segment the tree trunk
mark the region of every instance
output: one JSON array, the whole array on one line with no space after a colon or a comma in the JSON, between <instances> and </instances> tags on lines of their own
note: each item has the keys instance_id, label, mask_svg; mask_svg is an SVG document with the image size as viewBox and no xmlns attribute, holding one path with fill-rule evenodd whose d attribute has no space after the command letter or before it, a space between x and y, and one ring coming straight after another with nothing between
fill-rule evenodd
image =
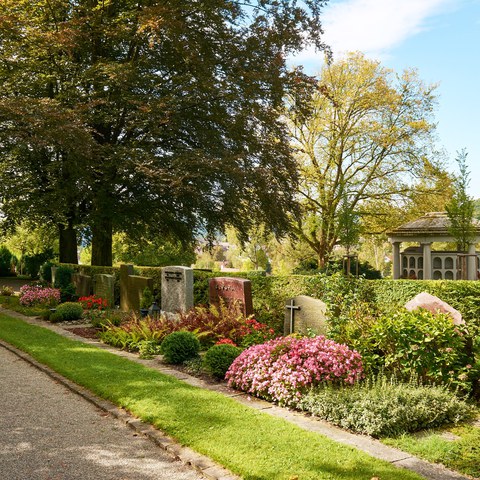
<instances>
[{"instance_id":1,"label":"tree trunk","mask_svg":"<svg viewBox=\"0 0 480 480\"><path fill-rule=\"evenodd\" d=\"M59 234L59 259L60 263L78 264L77 243L76 230L70 224L66 229L64 224L58 224Z\"/></svg>"},{"instance_id":2,"label":"tree trunk","mask_svg":"<svg viewBox=\"0 0 480 480\"><path fill-rule=\"evenodd\" d=\"M96 224L92 228L92 252L91 265L102 266L112 266L112 237L113 233L111 220L107 218L103 218L98 220Z\"/></svg>"}]
</instances>

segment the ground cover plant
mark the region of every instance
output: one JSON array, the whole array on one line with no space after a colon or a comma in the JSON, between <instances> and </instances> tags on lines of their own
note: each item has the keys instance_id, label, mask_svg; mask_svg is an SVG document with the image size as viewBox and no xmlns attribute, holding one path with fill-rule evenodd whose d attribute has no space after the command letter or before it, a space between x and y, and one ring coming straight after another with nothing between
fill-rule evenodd
<instances>
[{"instance_id":1,"label":"ground cover plant","mask_svg":"<svg viewBox=\"0 0 480 480\"><path fill-rule=\"evenodd\" d=\"M326 385L321 385L307 393L300 401L299 408L343 428L376 437L397 436L402 434L441 426L445 424L459 424L475 418L476 409L443 386L424 385L416 379L404 384L381 375L382 376L347 387Z\"/></svg>"},{"instance_id":2,"label":"ground cover plant","mask_svg":"<svg viewBox=\"0 0 480 480\"><path fill-rule=\"evenodd\" d=\"M253 346L244 351L234 360L225 377L230 386L265 399L277 402L281 405L296 406L304 393L314 386L326 382L334 384L347 384L351 385L362 378L363 372L361 357L358 353L350 349L345 345L338 344L322 336L310 338L281 337L262 344Z\"/></svg>"},{"instance_id":3,"label":"ground cover plant","mask_svg":"<svg viewBox=\"0 0 480 480\"><path fill-rule=\"evenodd\" d=\"M467 424L460 426L432 430L416 433L418 434L405 434L399 437L382 439L383 443L403 450L434 463L440 463L450 468L475 478L480 478L480 423L475 424ZM477 409L478 415L480 420L480 413Z\"/></svg>"},{"instance_id":4,"label":"ground cover plant","mask_svg":"<svg viewBox=\"0 0 480 480\"><path fill-rule=\"evenodd\" d=\"M22 314L28 316L40 316L44 314L46 310L45 306L24 306L20 304L20 300L18 296L14 295L9 295L7 296L0 296L0 305L5 308Z\"/></svg>"},{"instance_id":5,"label":"ground cover plant","mask_svg":"<svg viewBox=\"0 0 480 480\"><path fill-rule=\"evenodd\" d=\"M130 411L145 421L153 424L182 443L206 455L247 480L283 480L297 477L303 480L353 480L376 477L386 480L419 480L421 476L375 459L351 447L336 443L320 435L303 430L283 420L252 409L214 392L198 389L173 378L91 346L62 337L48 330L6 316L0 315L0 338L20 348L76 383Z\"/></svg>"}]
</instances>

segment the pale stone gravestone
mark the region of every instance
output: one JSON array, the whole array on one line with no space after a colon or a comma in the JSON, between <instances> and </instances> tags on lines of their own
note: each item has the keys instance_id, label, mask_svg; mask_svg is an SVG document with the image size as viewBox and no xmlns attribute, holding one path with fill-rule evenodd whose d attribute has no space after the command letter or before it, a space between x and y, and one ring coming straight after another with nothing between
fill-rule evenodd
<instances>
[{"instance_id":1,"label":"pale stone gravestone","mask_svg":"<svg viewBox=\"0 0 480 480\"><path fill-rule=\"evenodd\" d=\"M95 296L100 297L107 300L107 306L111 308L114 306L114 294L115 276L106 274L95 274L93 284L94 285L93 292Z\"/></svg>"},{"instance_id":2,"label":"pale stone gravestone","mask_svg":"<svg viewBox=\"0 0 480 480\"><path fill-rule=\"evenodd\" d=\"M79 297L85 297L91 295L92 285L92 281L91 277L80 273L73 273L72 276L72 282L75 287L76 295Z\"/></svg>"},{"instance_id":3,"label":"pale stone gravestone","mask_svg":"<svg viewBox=\"0 0 480 480\"><path fill-rule=\"evenodd\" d=\"M439 313L448 314L452 319L453 324L456 325L465 324L465 323L460 312L439 298L426 292L422 292L405 304L405 308L410 311L422 308L427 310L434 314Z\"/></svg>"},{"instance_id":4,"label":"pale stone gravestone","mask_svg":"<svg viewBox=\"0 0 480 480\"><path fill-rule=\"evenodd\" d=\"M305 335L310 331L318 335L325 335L327 330L326 311L327 307L325 303L320 300L307 296L301 295L287 300L286 311L284 325L284 335L288 335L292 333L297 333Z\"/></svg>"},{"instance_id":5,"label":"pale stone gravestone","mask_svg":"<svg viewBox=\"0 0 480 480\"><path fill-rule=\"evenodd\" d=\"M161 310L170 313L184 312L192 308L194 304L193 291L193 269L181 266L170 266L162 268L161 281Z\"/></svg>"},{"instance_id":6,"label":"pale stone gravestone","mask_svg":"<svg viewBox=\"0 0 480 480\"><path fill-rule=\"evenodd\" d=\"M145 288L149 288L153 292L153 278L132 275L134 272L133 265L120 265L120 304L121 310L126 311L134 310L139 311L142 293Z\"/></svg>"},{"instance_id":7,"label":"pale stone gravestone","mask_svg":"<svg viewBox=\"0 0 480 480\"><path fill-rule=\"evenodd\" d=\"M55 280L57 268L56 266L52 266L51 269L51 285L54 286L55 284Z\"/></svg>"},{"instance_id":8,"label":"pale stone gravestone","mask_svg":"<svg viewBox=\"0 0 480 480\"><path fill-rule=\"evenodd\" d=\"M230 305L234 303L238 303L244 314L247 317L253 314L253 306L252 299L251 282L245 279L234 277L217 277L209 279L209 303L215 305L220 305L220 299L223 299L226 305Z\"/></svg>"}]
</instances>

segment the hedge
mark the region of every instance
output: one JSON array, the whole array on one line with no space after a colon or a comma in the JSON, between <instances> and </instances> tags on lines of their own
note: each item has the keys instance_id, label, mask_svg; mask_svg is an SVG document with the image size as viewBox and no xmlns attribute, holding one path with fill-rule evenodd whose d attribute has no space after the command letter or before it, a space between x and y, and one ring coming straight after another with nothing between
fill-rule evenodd
<instances>
[{"instance_id":1,"label":"hedge","mask_svg":"<svg viewBox=\"0 0 480 480\"><path fill-rule=\"evenodd\" d=\"M329 307L332 316L340 316L345 309L355 303L366 302L375 310L385 312L403 305L420 292L425 291L437 296L460 311L467 323L473 323L480 329L480 282L472 281L395 280L375 280L353 279L337 274L331 276L315 275L265 276L264 272L239 272L231 273L194 270L194 301L195 305L208 303L208 279L220 276L232 276L250 279L252 283L253 305L256 317L260 321L282 332L286 300L298 295L306 295L325 301ZM114 274L115 280L116 298L119 299L119 267L105 267L82 265L68 265L76 271L92 276L101 273ZM153 286L160 297L161 287L161 267L147 267L135 266L135 274L153 278Z\"/></svg>"}]
</instances>

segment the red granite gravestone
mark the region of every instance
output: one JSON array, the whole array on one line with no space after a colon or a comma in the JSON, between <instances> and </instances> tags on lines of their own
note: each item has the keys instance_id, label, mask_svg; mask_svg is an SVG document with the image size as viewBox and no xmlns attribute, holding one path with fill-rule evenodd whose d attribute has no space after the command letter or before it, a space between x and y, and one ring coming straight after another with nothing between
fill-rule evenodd
<instances>
[{"instance_id":1,"label":"red granite gravestone","mask_svg":"<svg viewBox=\"0 0 480 480\"><path fill-rule=\"evenodd\" d=\"M243 310L245 316L253 315L253 309L251 287L251 282L242 278L230 277L217 277L209 279L209 300L210 304L219 305L221 297L228 306L235 302L238 302Z\"/></svg>"}]
</instances>

